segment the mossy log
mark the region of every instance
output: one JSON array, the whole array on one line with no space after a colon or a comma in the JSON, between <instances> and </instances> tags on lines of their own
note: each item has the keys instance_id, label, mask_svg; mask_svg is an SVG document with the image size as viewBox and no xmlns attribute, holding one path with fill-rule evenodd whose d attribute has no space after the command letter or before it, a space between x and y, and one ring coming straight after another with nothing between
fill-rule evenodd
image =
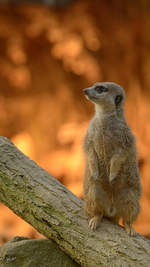
<instances>
[{"instance_id":1,"label":"mossy log","mask_svg":"<svg viewBox=\"0 0 150 267\"><path fill-rule=\"evenodd\" d=\"M22 153L6 138L0 136L0 201L2 202L12 210L19 216L29 223L41 233L45 236L55 241L62 250L63 250L72 258L83 267L114 266L150 266L150 241L138 235L135 237L129 237L121 226L112 224L112 223L106 220L102 221L100 228L94 232L90 231L87 218L83 210L83 201L78 198L73 194L64 186Z\"/></svg>"}]
</instances>

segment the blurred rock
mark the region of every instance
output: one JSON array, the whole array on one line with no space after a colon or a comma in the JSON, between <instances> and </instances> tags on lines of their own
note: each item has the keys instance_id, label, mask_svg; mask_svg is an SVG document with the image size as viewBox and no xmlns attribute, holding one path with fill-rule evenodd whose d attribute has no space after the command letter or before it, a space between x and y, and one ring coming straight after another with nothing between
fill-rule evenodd
<instances>
[{"instance_id":1,"label":"blurred rock","mask_svg":"<svg viewBox=\"0 0 150 267\"><path fill-rule=\"evenodd\" d=\"M48 267L52 266L61 267L74 267L81 266L76 263L70 258L62 251L61 251L57 245L57 244L50 240L44 239L42 239L30 240L24 237L15 237L14 239L4 245L0 247L0 266L3 267L35 267L33 266L40 267Z\"/></svg>"}]
</instances>

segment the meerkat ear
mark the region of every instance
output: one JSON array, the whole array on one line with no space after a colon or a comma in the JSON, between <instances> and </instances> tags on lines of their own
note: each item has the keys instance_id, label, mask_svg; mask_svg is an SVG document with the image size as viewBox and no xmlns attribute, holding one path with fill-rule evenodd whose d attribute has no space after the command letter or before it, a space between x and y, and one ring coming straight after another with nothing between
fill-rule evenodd
<instances>
[{"instance_id":1,"label":"meerkat ear","mask_svg":"<svg viewBox=\"0 0 150 267\"><path fill-rule=\"evenodd\" d=\"M121 95L117 95L115 99L115 102L116 106L119 105L123 98L123 96Z\"/></svg>"}]
</instances>

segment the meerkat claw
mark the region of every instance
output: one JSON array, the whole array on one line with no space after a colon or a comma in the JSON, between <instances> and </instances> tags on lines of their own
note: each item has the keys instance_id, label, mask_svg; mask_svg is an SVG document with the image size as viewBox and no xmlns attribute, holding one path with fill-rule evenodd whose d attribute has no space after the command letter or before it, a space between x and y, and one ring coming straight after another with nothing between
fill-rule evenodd
<instances>
[{"instance_id":1,"label":"meerkat claw","mask_svg":"<svg viewBox=\"0 0 150 267\"><path fill-rule=\"evenodd\" d=\"M95 231L97 228L100 222L100 218L98 216L94 216L94 217L90 219L89 224L90 229L93 231Z\"/></svg>"},{"instance_id":2,"label":"meerkat claw","mask_svg":"<svg viewBox=\"0 0 150 267\"><path fill-rule=\"evenodd\" d=\"M126 226L125 229L127 234L132 237L136 236L137 234L134 230L133 228L129 227Z\"/></svg>"}]
</instances>

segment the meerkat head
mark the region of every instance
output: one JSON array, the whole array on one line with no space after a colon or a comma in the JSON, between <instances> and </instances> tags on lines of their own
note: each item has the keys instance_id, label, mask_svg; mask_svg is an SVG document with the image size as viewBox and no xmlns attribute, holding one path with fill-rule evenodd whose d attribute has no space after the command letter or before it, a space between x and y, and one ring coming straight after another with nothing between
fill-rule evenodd
<instances>
[{"instance_id":1,"label":"meerkat head","mask_svg":"<svg viewBox=\"0 0 150 267\"><path fill-rule=\"evenodd\" d=\"M97 82L99 83L95 83L92 87L87 88L83 90L85 95L87 99L94 103L96 107L96 111L100 111L104 113L110 113L114 112L119 116L123 115L124 105L125 98L125 94L123 88L119 85L115 83L111 82Z\"/></svg>"}]
</instances>

